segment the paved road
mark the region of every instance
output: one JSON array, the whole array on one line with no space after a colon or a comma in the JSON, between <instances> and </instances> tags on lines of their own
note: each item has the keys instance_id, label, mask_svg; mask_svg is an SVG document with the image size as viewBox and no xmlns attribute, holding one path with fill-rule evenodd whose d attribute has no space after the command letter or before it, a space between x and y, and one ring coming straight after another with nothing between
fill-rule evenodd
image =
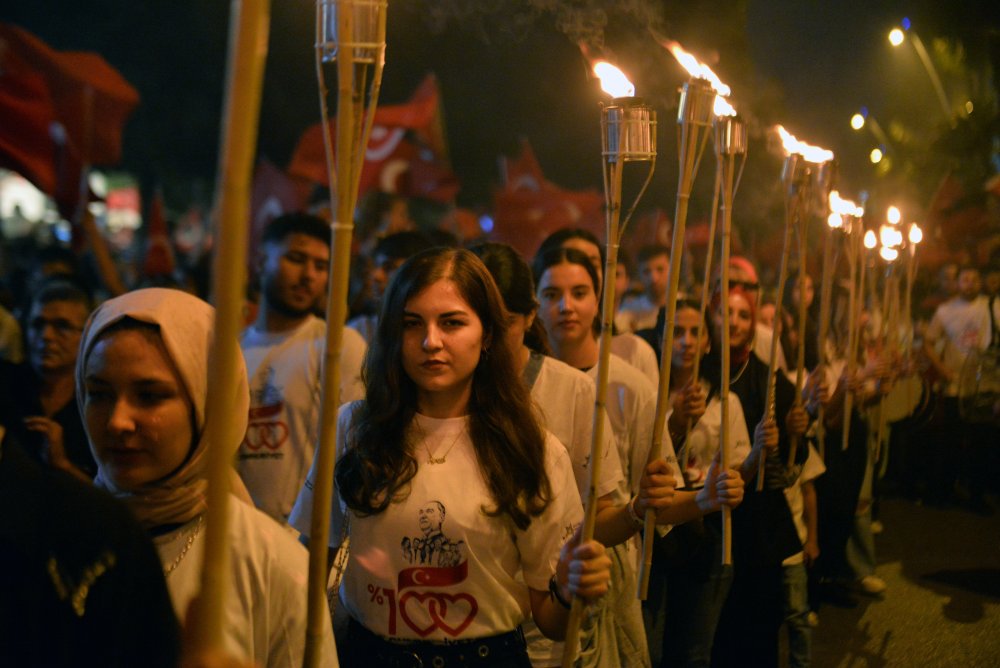
<instances>
[{"instance_id":1,"label":"paved road","mask_svg":"<svg viewBox=\"0 0 1000 668\"><path fill-rule=\"evenodd\" d=\"M860 604L852 610L825 605L820 612L820 625L813 634L813 666L817 668L944 667L1000 668L1000 513L988 518L965 511L931 508L895 498L882 503L883 534L876 537L878 564L877 574L887 582L889 588L882 598L859 597Z\"/></svg>"}]
</instances>

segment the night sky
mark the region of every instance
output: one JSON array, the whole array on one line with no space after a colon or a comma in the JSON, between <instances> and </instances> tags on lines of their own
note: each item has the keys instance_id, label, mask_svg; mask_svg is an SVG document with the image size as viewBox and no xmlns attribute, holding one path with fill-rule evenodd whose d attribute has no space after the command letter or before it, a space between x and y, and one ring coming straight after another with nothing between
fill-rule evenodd
<instances>
[{"instance_id":1,"label":"night sky","mask_svg":"<svg viewBox=\"0 0 1000 668\"><path fill-rule=\"evenodd\" d=\"M874 175L866 156L875 141L848 128L848 118L863 104L879 118L901 117L918 131L941 121L932 89L911 48L892 50L884 35L905 14L929 46L935 36L963 40L970 64L986 63L987 31L1000 25L999 3L969 0L948 1L774 0L663 2L577 0L563 4L550 0L390 0L387 60L381 101L389 103L404 101L429 70L439 77L453 165L463 185L460 204L487 204L498 181L497 157L516 153L520 137L529 138L549 179L567 188L601 188L599 104L603 99L574 41L583 38L629 73L639 93L653 103L660 113L660 159L654 184L645 203L672 210L676 183L675 92L685 77L670 55L654 42L648 27L677 40L708 63L733 87L733 101L758 133L780 121L801 139L832 148L840 156L845 189L871 188ZM219 1L125 2L114 0L79 2L37 0L6 4L0 19L27 27L56 48L99 51L139 89L143 101L126 130L124 168L138 174L144 185L166 183L169 206L182 207L181 199L209 197L214 177L223 81L228 3ZM258 152L284 167L300 133L319 117L312 57L314 6L303 0L274 0ZM751 168L778 179L779 157L765 154L763 140L752 145ZM950 94L963 95L961 82L943 77Z\"/></svg>"}]
</instances>

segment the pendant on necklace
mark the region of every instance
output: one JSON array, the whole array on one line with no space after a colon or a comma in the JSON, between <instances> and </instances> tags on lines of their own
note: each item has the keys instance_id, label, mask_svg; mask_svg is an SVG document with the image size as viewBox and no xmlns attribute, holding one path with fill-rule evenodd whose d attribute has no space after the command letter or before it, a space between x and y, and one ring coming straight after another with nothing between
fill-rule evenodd
<instances>
[{"instance_id":1,"label":"pendant on necklace","mask_svg":"<svg viewBox=\"0 0 1000 668\"><path fill-rule=\"evenodd\" d=\"M427 463L432 465L441 464L445 463L447 457L436 458L429 455L428 454Z\"/></svg>"}]
</instances>

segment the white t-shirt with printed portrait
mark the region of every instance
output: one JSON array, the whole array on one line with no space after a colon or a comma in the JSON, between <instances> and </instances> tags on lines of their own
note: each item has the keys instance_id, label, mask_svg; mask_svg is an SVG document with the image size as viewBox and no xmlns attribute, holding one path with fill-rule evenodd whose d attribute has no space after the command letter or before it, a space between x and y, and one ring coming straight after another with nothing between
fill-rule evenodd
<instances>
[{"instance_id":1,"label":"white t-shirt with printed portrait","mask_svg":"<svg viewBox=\"0 0 1000 668\"><path fill-rule=\"evenodd\" d=\"M583 511L567 452L551 434L546 439L545 463L553 493L547 508L524 530L517 529L507 516L487 516L492 500L467 432L467 418L435 419L417 414L413 426L420 431L413 451L419 465L405 499L392 503L386 512L364 518L350 512L350 556L339 594L346 611L369 630L384 637L423 640L454 640L494 635L515 629L530 613L529 588L545 591L557 565L560 549L582 519ZM290 519L293 526L308 532L312 499L312 470ZM331 545L338 546L347 509L337 501L331 516ZM338 444L349 425L351 406L341 408L338 424ZM427 446L434 457L446 459L442 464L428 464Z\"/></svg>"},{"instance_id":2,"label":"white t-shirt with printed portrait","mask_svg":"<svg viewBox=\"0 0 1000 668\"><path fill-rule=\"evenodd\" d=\"M285 523L310 466L319 436L319 422L322 391L322 373L327 323L311 315L301 325L288 332L270 333L250 327L242 335L240 344L246 362L251 394L251 402L248 428L238 452L237 469L256 506L279 522ZM341 357L341 404L363 398L364 390L360 375L366 346L360 335L352 329L345 329Z\"/></svg>"}]
</instances>

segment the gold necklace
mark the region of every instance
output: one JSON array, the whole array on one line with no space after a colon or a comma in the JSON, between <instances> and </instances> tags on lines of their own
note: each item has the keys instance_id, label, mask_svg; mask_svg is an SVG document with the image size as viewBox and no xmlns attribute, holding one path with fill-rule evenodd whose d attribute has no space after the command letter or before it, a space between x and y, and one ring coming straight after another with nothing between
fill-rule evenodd
<instances>
[{"instance_id":1,"label":"gold necklace","mask_svg":"<svg viewBox=\"0 0 1000 668\"><path fill-rule=\"evenodd\" d=\"M440 457L435 457L432 455L427 443L426 436L423 443L424 448L427 453L427 464L434 465L445 463L447 456L457 443L466 430L464 426L458 433L443 455Z\"/></svg>"},{"instance_id":2,"label":"gold necklace","mask_svg":"<svg viewBox=\"0 0 1000 668\"><path fill-rule=\"evenodd\" d=\"M197 536L204 521L204 514L198 516L198 521L194 528L188 536L187 540L182 550L169 566L163 569L165 577L170 575L180 564L185 557L192 546Z\"/></svg>"}]
</instances>

